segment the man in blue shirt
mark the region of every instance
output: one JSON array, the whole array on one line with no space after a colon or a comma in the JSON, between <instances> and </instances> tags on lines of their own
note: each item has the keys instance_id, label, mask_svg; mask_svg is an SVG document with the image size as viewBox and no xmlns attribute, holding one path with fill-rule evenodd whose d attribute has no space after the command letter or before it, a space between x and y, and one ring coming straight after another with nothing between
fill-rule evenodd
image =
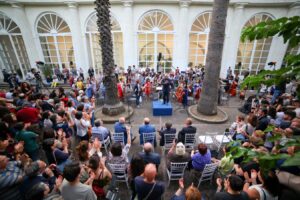
<instances>
[{"instance_id":1,"label":"man in blue shirt","mask_svg":"<svg viewBox=\"0 0 300 200\"><path fill-rule=\"evenodd\" d=\"M162 196L165 190L165 186L162 182L154 180L157 174L157 170L154 164L147 164L144 171L144 175L142 176L137 176L134 181L135 183L135 187L138 199L138 200L147 199L151 200L155 199L156 200L161 199Z\"/></svg>"},{"instance_id":2,"label":"man in blue shirt","mask_svg":"<svg viewBox=\"0 0 300 200\"><path fill-rule=\"evenodd\" d=\"M118 122L115 123L114 128L115 133L124 133L124 144L128 143L127 142L127 129L125 123L125 119L124 117L120 117ZM134 136L133 138L132 133L130 133L131 135L132 140L130 141L132 142L134 141L136 137Z\"/></svg>"},{"instance_id":3,"label":"man in blue shirt","mask_svg":"<svg viewBox=\"0 0 300 200\"><path fill-rule=\"evenodd\" d=\"M150 125L150 119L148 118L144 118L144 125L141 125L139 128L140 139L140 143L141 145L144 144L143 137L143 133L153 133L155 134L156 131L154 126L152 125ZM154 135L154 145L155 147L156 145L156 140Z\"/></svg>"},{"instance_id":4,"label":"man in blue shirt","mask_svg":"<svg viewBox=\"0 0 300 200\"><path fill-rule=\"evenodd\" d=\"M109 136L111 141L111 137L110 132L107 128L103 126L103 122L101 120L97 119L95 122L95 126L92 129L92 139L95 139L96 137L101 141L102 141L108 137Z\"/></svg>"},{"instance_id":5,"label":"man in blue shirt","mask_svg":"<svg viewBox=\"0 0 300 200\"><path fill-rule=\"evenodd\" d=\"M153 147L151 143L145 143L144 146L144 152L139 152L139 154L143 159L145 163L145 164L152 163L156 165L157 169L158 169L160 162L161 158L159 154L154 152L153 151Z\"/></svg>"}]
</instances>

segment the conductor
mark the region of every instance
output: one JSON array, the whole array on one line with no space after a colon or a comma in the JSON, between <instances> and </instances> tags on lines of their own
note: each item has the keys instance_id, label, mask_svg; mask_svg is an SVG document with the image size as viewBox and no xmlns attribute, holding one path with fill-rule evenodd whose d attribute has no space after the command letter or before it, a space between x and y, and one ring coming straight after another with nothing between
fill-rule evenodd
<instances>
[{"instance_id":1,"label":"conductor","mask_svg":"<svg viewBox=\"0 0 300 200\"><path fill-rule=\"evenodd\" d=\"M171 86L171 81L168 76L169 75L165 75L162 81L163 91L163 104L169 103L169 97Z\"/></svg>"}]
</instances>

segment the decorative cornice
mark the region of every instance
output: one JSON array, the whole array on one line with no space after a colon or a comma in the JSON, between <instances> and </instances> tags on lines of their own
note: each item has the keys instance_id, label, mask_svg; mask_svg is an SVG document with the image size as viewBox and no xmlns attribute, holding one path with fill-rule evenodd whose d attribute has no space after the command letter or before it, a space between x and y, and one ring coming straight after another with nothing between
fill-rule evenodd
<instances>
[{"instance_id":1,"label":"decorative cornice","mask_svg":"<svg viewBox=\"0 0 300 200\"><path fill-rule=\"evenodd\" d=\"M123 6L126 7L132 7L134 1L132 0L122 0Z\"/></svg>"},{"instance_id":2,"label":"decorative cornice","mask_svg":"<svg viewBox=\"0 0 300 200\"><path fill-rule=\"evenodd\" d=\"M19 1L13 0L6 0L5 2L9 4L10 5L12 6L10 7L17 8L24 8L24 7Z\"/></svg>"},{"instance_id":3,"label":"decorative cornice","mask_svg":"<svg viewBox=\"0 0 300 200\"><path fill-rule=\"evenodd\" d=\"M78 7L78 3L74 1L65 1L64 3L70 8L77 8Z\"/></svg>"},{"instance_id":4,"label":"decorative cornice","mask_svg":"<svg viewBox=\"0 0 300 200\"><path fill-rule=\"evenodd\" d=\"M298 8L296 9L300 8L300 1L297 1L293 3L290 5L291 10L292 9Z\"/></svg>"},{"instance_id":5,"label":"decorative cornice","mask_svg":"<svg viewBox=\"0 0 300 200\"><path fill-rule=\"evenodd\" d=\"M245 2L239 2L234 4L235 9L244 9L244 7L249 3Z\"/></svg>"},{"instance_id":6,"label":"decorative cornice","mask_svg":"<svg viewBox=\"0 0 300 200\"><path fill-rule=\"evenodd\" d=\"M185 8L189 7L190 3L191 5L191 0L179 0L180 7Z\"/></svg>"}]
</instances>

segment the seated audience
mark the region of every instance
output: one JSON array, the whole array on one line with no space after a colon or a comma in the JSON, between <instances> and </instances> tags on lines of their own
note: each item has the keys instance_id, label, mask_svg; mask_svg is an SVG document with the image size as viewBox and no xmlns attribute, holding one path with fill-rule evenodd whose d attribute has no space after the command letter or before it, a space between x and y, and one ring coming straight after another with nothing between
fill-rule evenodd
<instances>
[{"instance_id":1,"label":"seated audience","mask_svg":"<svg viewBox=\"0 0 300 200\"><path fill-rule=\"evenodd\" d=\"M144 118L144 125L141 125L139 128L140 139L140 143L141 145L144 144L143 137L143 133L153 133L155 136L156 131L154 126L150 124L150 119L148 118ZM156 146L156 140L154 135L154 146Z\"/></svg>"},{"instance_id":2,"label":"seated audience","mask_svg":"<svg viewBox=\"0 0 300 200\"><path fill-rule=\"evenodd\" d=\"M158 167L160 164L161 157L160 156L158 153L155 153L153 147L151 143L145 143L143 149L144 151L139 153L139 157L140 155L142 159L143 158L145 164L152 163L156 165L158 170Z\"/></svg>"},{"instance_id":3,"label":"seated audience","mask_svg":"<svg viewBox=\"0 0 300 200\"><path fill-rule=\"evenodd\" d=\"M161 138L160 141L160 146L164 146L165 142L165 138L164 135L167 134L174 134L175 136L176 132L176 129L174 128L172 128L172 123L168 122L165 124L165 128L164 129L162 128L163 129L158 131L158 132Z\"/></svg>"},{"instance_id":4,"label":"seated audience","mask_svg":"<svg viewBox=\"0 0 300 200\"><path fill-rule=\"evenodd\" d=\"M178 142L183 142L181 143L185 144L185 134L188 133L196 134L196 127L192 126L192 120L191 118L187 118L185 122L185 127L180 130L178 134Z\"/></svg>"},{"instance_id":5,"label":"seated audience","mask_svg":"<svg viewBox=\"0 0 300 200\"><path fill-rule=\"evenodd\" d=\"M210 151L205 144L199 144L198 147L198 151L195 152L193 149L191 153L192 167L193 169L199 171L203 171L204 168L206 164L210 164L211 162L211 155Z\"/></svg>"},{"instance_id":6,"label":"seated audience","mask_svg":"<svg viewBox=\"0 0 300 200\"><path fill-rule=\"evenodd\" d=\"M128 129L127 132L127 143L123 148L121 144L122 143L117 142L112 144L110 152L108 158L108 163L115 164L124 164L128 165L129 164L128 153L130 149L131 145L130 129Z\"/></svg>"},{"instance_id":7,"label":"seated audience","mask_svg":"<svg viewBox=\"0 0 300 200\"><path fill-rule=\"evenodd\" d=\"M96 126L92 127L92 140L96 138L96 137L100 140L98 141L103 141L105 139L109 136L111 138L109 129L107 129L107 128L103 126L103 122L99 119L95 121L95 125Z\"/></svg>"},{"instance_id":8,"label":"seated audience","mask_svg":"<svg viewBox=\"0 0 300 200\"><path fill-rule=\"evenodd\" d=\"M118 122L115 123L114 128L115 133L124 133L124 144L128 143L127 142L127 131L129 127L125 125L125 119L124 117L120 117ZM132 142L135 138L136 137L132 137L132 133L129 134L131 134Z\"/></svg>"},{"instance_id":9,"label":"seated audience","mask_svg":"<svg viewBox=\"0 0 300 200\"><path fill-rule=\"evenodd\" d=\"M169 170L171 162L177 163L182 162L189 162L191 160L191 156L186 152L185 147L183 144L183 143L180 142L176 144L175 141L174 141L172 146L167 155L167 166Z\"/></svg>"}]
</instances>

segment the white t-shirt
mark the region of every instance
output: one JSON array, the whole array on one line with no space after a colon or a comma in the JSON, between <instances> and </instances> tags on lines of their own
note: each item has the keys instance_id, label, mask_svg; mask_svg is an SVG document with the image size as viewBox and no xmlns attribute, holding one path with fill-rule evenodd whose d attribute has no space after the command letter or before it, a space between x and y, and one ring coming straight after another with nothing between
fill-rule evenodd
<instances>
[{"instance_id":1,"label":"white t-shirt","mask_svg":"<svg viewBox=\"0 0 300 200\"><path fill-rule=\"evenodd\" d=\"M90 125L90 121L82 119L81 120L75 119L75 123L77 130L77 135L81 137L84 137L87 133L88 128Z\"/></svg>"}]
</instances>

